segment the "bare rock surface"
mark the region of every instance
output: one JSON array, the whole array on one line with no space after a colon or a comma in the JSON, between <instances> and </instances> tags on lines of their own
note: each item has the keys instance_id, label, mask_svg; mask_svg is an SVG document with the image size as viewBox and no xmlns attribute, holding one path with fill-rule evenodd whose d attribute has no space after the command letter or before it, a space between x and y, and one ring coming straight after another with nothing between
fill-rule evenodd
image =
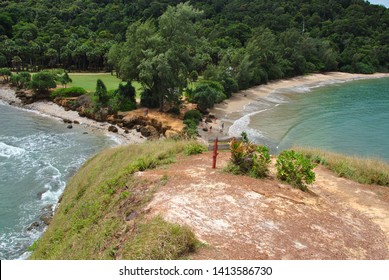
<instances>
[{"instance_id":1,"label":"bare rock surface","mask_svg":"<svg viewBox=\"0 0 389 280\"><path fill-rule=\"evenodd\" d=\"M189 226L206 246L198 251L192 258L196 259L389 259L389 188L359 184L336 176L325 168L320 166L316 168L317 180L309 189L314 193L305 193L280 182L275 176L275 171L273 167L268 178L260 180L244 176L235 176L221 171L229 159L229 153L223 151L218 157L218 169L212 169L212 152L185 158L167 168L142 172L137 176L153 177L158 176L168 178L167 184L160 188L147 208L149 215L161 215L168 221Z\"/></svg>"}]
</instances>

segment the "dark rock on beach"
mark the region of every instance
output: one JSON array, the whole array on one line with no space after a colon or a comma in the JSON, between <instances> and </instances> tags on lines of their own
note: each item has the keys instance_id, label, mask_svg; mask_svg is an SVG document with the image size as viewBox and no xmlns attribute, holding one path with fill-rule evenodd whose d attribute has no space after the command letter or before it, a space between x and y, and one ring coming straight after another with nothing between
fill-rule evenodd
<instances>
[{"instance_id":1,"label":"dark rock on beach","mask_svg":"<svg viewBox=\"0 0 389 280\"><path fill-rule=\"evenodd\" d=\"M49 225L51 223L53 216L53 205L49 205L41 209L45 212L40 216L40 220L46 225Z\"/></svg>"},{"instance_id":2,"label":"dark rock on beach","mask_svg":"<svg viewBox=\"0 0 389 280\"><path fill-rule=\"evenodd\" d=\"M42 224L37 221L33 222L30 226L27 227L27 231L31 231L35 229L36 230L40 229L42 226Z\"/></svg>"},{"instance_id":3,"label":"dark rock on beach","mask_svg":"<svg viewBox=\"0 0 389 280\"><path fill-rule=\"evenodd\" d=\"M109 125L108 131L112 132L117 133L118 131L117 127L111 125L110 127Z\"/></svg>"}]
</instances>

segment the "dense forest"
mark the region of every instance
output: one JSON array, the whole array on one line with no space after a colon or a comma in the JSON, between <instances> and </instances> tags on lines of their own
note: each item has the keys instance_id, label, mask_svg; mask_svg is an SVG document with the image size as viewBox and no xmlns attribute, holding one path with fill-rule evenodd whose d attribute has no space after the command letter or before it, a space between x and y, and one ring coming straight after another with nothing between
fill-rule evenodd
<instances>
[{"instance_id":1,"label":"dense forest","mask_svg":"<svg viewBox=\"0 0 389 280\"><path fill-rule=\"evenodd\" d=\"M38 0L0 1L0 67L8 67L17 70L38 70L46 68L62 68L71 71L115 71L124 80L139 80L145 88L144 102L162 107L164 100L175 100L190 80L195 81L199 75L218 84L210 83L205 91L217 91L221 83L226 98L234 91L276 79L314 72L338 70L355 73L389 72L389 9L360 0L209 0L191 1L177 6L181 1L173 0L147 1L143 0ZM202 99L198 94L192 92L192 98ZM222 97L217 97L209 102L218 102Z\"/></svg>"}]
</instances>

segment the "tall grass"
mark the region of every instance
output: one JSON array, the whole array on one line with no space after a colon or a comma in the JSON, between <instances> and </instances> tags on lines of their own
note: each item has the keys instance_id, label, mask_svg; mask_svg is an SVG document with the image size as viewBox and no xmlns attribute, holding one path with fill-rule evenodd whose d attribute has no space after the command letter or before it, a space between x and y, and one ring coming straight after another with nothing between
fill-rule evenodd
<instances>
[{"instance_id":1,"label":"tall grass","mask_svg":"<svg viewBox=\"0 0 389 280\"><path fill-rule=\"evenodd\" d=\"M147 143L140 145L132 145L105 150L86 162L76 175L71 179L67 186L52 222L40 240L34 244L31 259L118 259L122 258L139 259L176 259L181 258L196 247L196 240L193 234L185 227L168 223L159 217L147 220L142 210L148 203L159 186L166 184L167 176L158 181L149 181L140 176L133 176L135 172L174 162L176 155L183 153L189 142L160 141Z\"/></svg>"},{"instance_id":2,"label":"tall grass","mask_svg":"<svg viewBox=\"0 0 389 280\"><path fill-rule=\"evenodd\" d=\"M362 158L354 156L348 156L341 154L334 153L314 148L309 148L295 147L294 150L304 154L315 162L326 166L331 170L335 172L338 176L348 178L357 182L365 184L375 184L389 187L389 164L377 159L371 158Z\"/></svg>"}]
</instances>

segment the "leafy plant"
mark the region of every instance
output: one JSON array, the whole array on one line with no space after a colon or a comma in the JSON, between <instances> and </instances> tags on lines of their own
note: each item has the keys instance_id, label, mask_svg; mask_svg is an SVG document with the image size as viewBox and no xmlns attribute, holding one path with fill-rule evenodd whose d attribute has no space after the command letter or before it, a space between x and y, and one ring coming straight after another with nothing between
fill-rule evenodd
<instances>
[{"instance_id":1,"label":"leafy plant","mask_svg":"<svg viewBox=\"0 0 389 280\"><path fill-rule=\"evenodd\" d=\"M207 149L204 145L203 145L199 143L191 143L187 145L184 150L187 155L191 155L200 154L208 150Z\"/></svg>"},{"instance_id":2,"label":"leafy plant","mask_svg":"<svg viewBox=\"0 0 389 280\"><path fill-rule=\"evenodd\" d=\"M304 191L308 191L307 184L312 184L315 180L315 174L312 169L317 165L312 163L308 158L301 154L292 150L288 150L282 152L279 156L276 163L277 171L277 177L282 180L287 182L292 185Z\"/></svg>"},{"instance_id":3,"label":"leafy plant","mask_svg":"<svg viewBox=\"0 0 389 280\"><path fill-rule=\"evenodd\" d=\"M190 110L186 112L184 116L184 120L191 119L196 120L197 122L197 123L201 121L202 117L202 114L197 110Z\"/></svg>"},{"instance_id":4,"label":"leafy plant","mask_svg":"<svg viewBox=\"0 0 389 280\"><path fill-rule=\"evenodd\" d=\"M56 88L55 77L52 73L46 71L42 71L32 76L31 87L35 93L46 94L48 93L50 88Z\"/></svg>"},{"instance_id":5,"label":"leafy plant","mask_svg":"<svg viewBox=\"0 0 389 280\"><path fill-rule=\"evenodd\" d=\"M252 143L248 141L238 141L233 139L230 144L231 157L230 160L230 165L226 170L235 174L247 174L255 178L261 178L266 176L268 171L268 166L270 162L270 158L269 149L264 146L259 146Z\"/></svg>"},{"instance_id":6,"label":"leafy plant","mask_svg":"<svg viewBox=\"0 0 389 280\"><path fill-rule=\"evenodd\" d=\"M187 136L189 138L193 138L197 136L198 134L197 128L197 124L198 122L193 119L187 119L183 122L185 126L183 130Z\"/></svg>"}]
</instances>

